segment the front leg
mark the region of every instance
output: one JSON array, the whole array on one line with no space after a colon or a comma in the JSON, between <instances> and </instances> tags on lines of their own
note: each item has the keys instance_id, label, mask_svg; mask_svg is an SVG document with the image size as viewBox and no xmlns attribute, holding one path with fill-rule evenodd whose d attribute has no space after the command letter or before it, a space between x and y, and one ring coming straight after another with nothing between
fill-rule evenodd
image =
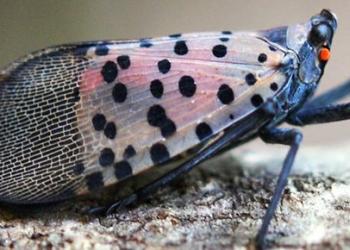
<instances>
[{"instance_id":1,"label":"front leg","mask_svg":"<svg viewBox=\"0 0 350 250\"><path fill-rule=\"evenodd\" d=\"M315 124L332 122L350 119L350 103L345 103L347 104L343 104L324 106L320 107L308 108L307 107L302 109L296 113L288 117L287 122L293 125L302 126L310 124Z\"/></svg>"},{"instance_id":2,"label":"front leg","mask_svg":"<svg viewBox=\"0 0 350 250\"><path fill-rule=\"evenodd\" d=\"M276 187L272 197L271 201L263 219L262 224L257 236L256 240L258 248L264 249L265 242L265 238L267 233L268 227L275 212L277 206L281 199L283 191L287 183L287 180L291 170L297 151L302 140L302 133L294 129L269 128L260 132L260 136L265 142L270 143L274 143L287 145L291 146L284 161L283 166L279 175Z\"/></svg>"}]
</instances>

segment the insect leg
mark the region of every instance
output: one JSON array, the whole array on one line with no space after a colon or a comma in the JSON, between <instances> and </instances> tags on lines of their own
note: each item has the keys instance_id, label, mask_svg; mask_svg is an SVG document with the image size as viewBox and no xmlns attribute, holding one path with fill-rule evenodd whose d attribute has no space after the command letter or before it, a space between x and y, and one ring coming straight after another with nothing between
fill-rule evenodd
<instances>
[{"instance_id":1,"label":"insect leg","mask_svg":"<svg viewBox=\"0 0 350 250\"><path fill-rule=\"evenodd\" d=\"M158 190L158 189L167 185L177 177L188 172L200 163L216 154L223 148L229 144L239 144L239 139L251 132L257 129L257 124L261 124L261 126L267 123L274 115L276 111L273 103L265 103L265 106L258 112L247 117L239 124L230 128L219 138L192 158L150 183L138 189L132 194L121 199L107 208L106 207L102 207L91 209L89 212L93 214L98 214L105 213L110 214L121 209L125 206L132 204L144 199Z\"/></svg>"},{"instance_id":2,"label":"insect leg","mask_svg":"<svg viewBox=\"0 0 350 250\"><path fill-rule=\"evenodd\" d=\"M290 148L286 157L284 161L283 166L279 175L276 187L272 197L271 201L267 210L264 216L263 221L257 236L256 241L259 248L264 248L265 241L265 237L267 233L268 228L272 218L275 213L276 208L281 199L283 191L287 183L287 180L291 170L297 151L302 140L302 133L294 129L288 129L272 128L264 130L260 133L260 137L267 143L275 143L279 144L290 145Z\"/></svg>"},{"instance_id":3,"label":"insect leg","mask_svg":"<svg viewBox=\"0 0 350 250\"><path fill-rule=\"evenodd\" d=\"M308 102L305 105L306 108L311 108L323 106L334 103L339 100L349 95L350 93L350 80L348 80L338 86L331 89L323 94L312 99Z\"/></svg>"},{"instance_id":4,"label":"insect leg","mask_svg":"<svg viewBox=\"0 0 350 250\"><path fill-rule=\"evenodd\" d=\"M300 110L296 113L289 117L288 116L287 122L294 125L301 126L312 124L325 123L338 121L343 120L350 119L350 103L345 103L347 104L342 104L326 106L311 108L304 108Z\"/></svg>"}]
</instances>

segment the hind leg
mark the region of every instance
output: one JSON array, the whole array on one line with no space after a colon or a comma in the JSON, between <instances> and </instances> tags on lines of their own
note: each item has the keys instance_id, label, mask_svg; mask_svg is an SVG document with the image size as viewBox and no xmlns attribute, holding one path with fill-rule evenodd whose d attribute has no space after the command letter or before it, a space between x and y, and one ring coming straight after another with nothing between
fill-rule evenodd
<instances>
[{"instance_id":1,"label":"hind leg","mask_svg":"<svg viewBox=\"0 0 350 250\"><path fill-rule=\"evenodd\" d=\"M287 183L288 177L292 168L294 160L300 144L302 140L302 133L294 129L271 128L261 131L260 136L263 140L267 143L281 144L290 146L290 148L285 159L281 170L278 179L271 201L265 214L260 229L256 238L257 247L260 249L264 249L265 245L265 240L269 225L275 213L277 207L280 201L285 187Z\"/></svg>"}]
</instances>

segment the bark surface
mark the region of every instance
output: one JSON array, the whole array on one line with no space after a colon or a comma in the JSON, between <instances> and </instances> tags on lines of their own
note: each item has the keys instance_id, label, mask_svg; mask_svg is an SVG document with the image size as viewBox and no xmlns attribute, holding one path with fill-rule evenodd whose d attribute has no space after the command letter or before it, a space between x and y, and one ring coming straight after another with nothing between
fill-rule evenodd
<instances>
[{"instance_id":1,"label":"bark surface","mask_svg":"<svg viewBox=\"0 0 350 250\"><path fill-rule=\"evenodd\" d=\"M79 199L43 206L35 205L24 207L0 205L0 246L4 248L23 249L149 249L254 249L251 242L257 231L275 185L276 178L287 149L273 147L260 152L244 149L234 150L204 163L198 168L137 206L113 216L98 218L84 214L84 209L99 204L95 199ZM288 186L269 231L268 240L270 249L318 249L322 248L333 249L340 249L350 247L350 144L324 147L301 147Z\"/></svg>"}]
</instances>

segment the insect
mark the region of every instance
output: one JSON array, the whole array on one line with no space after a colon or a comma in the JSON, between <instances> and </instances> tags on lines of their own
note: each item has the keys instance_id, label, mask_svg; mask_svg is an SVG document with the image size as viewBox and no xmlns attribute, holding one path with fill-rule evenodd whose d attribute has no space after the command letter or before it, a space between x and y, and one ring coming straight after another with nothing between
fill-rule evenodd
<instances>
[{"instance_id":1,"label":"insect","mask_svg":"<svg viewBox=\"0 0 350 250\"><path fill-rule=\"evenodd\" d=\"M330 55L330 49L337 22L335 15L327 10L323 10L305 23L254 32L222 32L183 34L176 34L161 38L121 41L103 41L72 44L48 48L29 55L11 64L0 73L0 200L13 203L40 203L61 200L91 192L129 178L155 166L169 163L185 152L191 152L186 161L157 179L107 208L96 208L94 212L111 212L144 198L179 175L189 171L200 162L222 151L239 145L260 136L265 142L283 144L290 146L279 177L276 188L257 237L258 246L263 246L269 224L279 202L302 137L300 130L279 128L284 121L297 126L349 119L350 113L349 104L331 104L350 91L350 83L346 83L318 98L309 100L316 89Z\"/></svg>"}]
</instances>

